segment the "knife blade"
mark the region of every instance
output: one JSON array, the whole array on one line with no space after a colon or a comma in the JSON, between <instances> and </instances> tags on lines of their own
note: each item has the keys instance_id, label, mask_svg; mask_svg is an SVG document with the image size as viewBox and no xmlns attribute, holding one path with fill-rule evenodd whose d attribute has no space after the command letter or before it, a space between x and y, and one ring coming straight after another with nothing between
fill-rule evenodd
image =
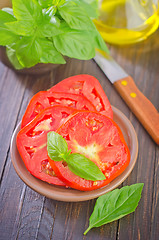
<instances>
[{"instance_id":1,"label":"knife blade","mask_svg":"<svg viewBox=\"0 0 159 240\"><path fill-rule=\"evenodd\" d=\"M154 106L144 95L137 87L132 77L127 74L110 55L106 54L107 53L102 54L98 52L97 52L95 58L94 56L94 60L114 86L120 95L138 119L143 126L147 131L155 142L159 145L159 114L155 107Z\"/></svg>"}]
</instances>

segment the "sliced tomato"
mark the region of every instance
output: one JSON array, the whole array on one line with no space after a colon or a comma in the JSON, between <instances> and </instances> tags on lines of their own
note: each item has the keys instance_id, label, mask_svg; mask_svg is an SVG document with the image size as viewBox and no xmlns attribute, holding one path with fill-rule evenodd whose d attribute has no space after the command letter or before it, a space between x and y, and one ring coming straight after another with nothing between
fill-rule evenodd
<instances>
[{"instance_id":1,"label":"sliced tomato","mask_svg":"<svg viewBox=\"0 0 159 240\"><path fill-rule=\"evenodd\" d=\"M22 128L35 118L42 110L48 107L58 105L65 106L81 110L81 109L95 111L95 107L94 106L88 99L83 96L82 96L75 94L67 93L61 92L63 93L56 92L40 91L32 97L26 110L22 120L21 128Z\"/></svg>"},{"instance_id":2,"label":"sliced tomato","mask_svg":"<svg viewBox=\"0 0 159 240\"><path fill-rule=\"evenodd\" d=\"M89 75L83 74L79 75L78 75L67 78L57 84L50 89L49 91L69 92L72 93L79 94L86 97L88 99L92 102L96 109L96 111L97 111L107 116L112 119L113 117L113 112L109 101L107 97L98 80L94 77Z\"/></svg>"},{"instance_id":3,"label":"sliced tomato","mask_svg":"<svg viewBox=\"0 0 159 240\"><path fill-rule=\"evenodd\" d=\"M75 152L83 154L97 165L104 174L107 179L99 181L94 181L86 180L76 175L70 171L66 163L62 161L59 162L49 159L50 164L57 176L69 186L76 189L85 191L90 190L96 189L102 187L106 185L123 172L128 165L130 160L130 155L129 150L126 144L121 131L115 122L109 118L101 114L93 112L83 111L75 114L68 119L57 131L61 135L65 138L68 144L68 148Z\"/></svg>"},{"instance_id":4,"label":"sliced tomato","mask_svg":"<svg viewBox=\"0 0 159 240\"><path fill-rule=\"evenodd\" d=\"M45 109L38 114L30 123L20 130L17 136L17 147L26 167L31 174L40 179L49 183L57 185L65 185L55 174L50 165L47 156L47 133L50 131L54 131L58 129L61 124L65 122L69 115L73 113L76 109L65 107L58 106L54 106Z\"/></svg>"}]
</instances>

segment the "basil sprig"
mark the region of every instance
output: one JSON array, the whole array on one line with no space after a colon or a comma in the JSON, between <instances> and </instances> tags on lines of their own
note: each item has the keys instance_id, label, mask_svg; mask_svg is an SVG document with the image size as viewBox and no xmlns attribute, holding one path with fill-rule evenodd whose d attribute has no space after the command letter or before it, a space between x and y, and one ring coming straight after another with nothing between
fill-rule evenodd
<instances>
[{"instance_id":1,"label":"basil sprig","mask_svg":"<svg viewBox=\"0 0 159 240\"><path fill-rule=\"evenodd\" d=\"M74 174L79 176L87 180L97 181L98 180L104 180L105 176L95 163L90 160L83 155L78 153L71 153L71 150L68 150L68 146L66 141L62 136L57 133L52 131L47 134L47 149L49 157L54 161L64 161L67 163L68 167Z\"/></svg>"},{"instance_id":2,"label":"basil sprig","mask_svg":"<svg viewBox=\"0 0 159 240\"><path fill-rule=\"evenodd\" d=\"M84 233L85 236L89 230L94 227L98 227L108 223L119 219L125 216L130 213L134 212L136 208L141 197L141 194L144 183L139 183L130 186L126 186L120 189L116 189L98 198L95 205L94 210L89 220L89 226L85 232Z\"/></svg>"},{"instance_id":3,"label":"basil sprig","mask_svg":"<svg viewBox=\"0 0 159 240\"><path fill-rule=\"evenodd\" d=\"M49 63L62 64L66 63L64 57L66 56L83 60L87 60L93 58L95 55L95 48L105 51L108 51L107 46L97 30L92 20L94 18L98 16L97 9L97 0L28 0L12 0L13 9L5 8L7 9L0 10L0 45L6 46L8 58L16 69L28 68L37 64L38 63Z\"/></svg>"}]
</instances>

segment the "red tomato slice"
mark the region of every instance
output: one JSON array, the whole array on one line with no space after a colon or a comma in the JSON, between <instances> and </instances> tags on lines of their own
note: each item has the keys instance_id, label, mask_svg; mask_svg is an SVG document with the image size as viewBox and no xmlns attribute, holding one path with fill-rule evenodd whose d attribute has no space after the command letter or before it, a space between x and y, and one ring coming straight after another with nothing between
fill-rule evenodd
<instances>
[{"instance_id":1,"label":"red tomato slice","mask_svg":"<svg viewBox=\"0 0 159 240\"><path fill-rule=\"evenodd\" d=\"M44 109L51 106L59 105L73 108L81 110L81 109L95 111L95 107L94 106L88 99L83 96L82 96L75 94L67 93L61 92L63 93L55 92L41 91L32 97L23 117L21 127L22 128L26 125L32 120Z\"/></svg>"},{"instance_id":2,"label":"red tomato slice","mask_svg":"<svg viewBox=\"0 0 159 240\"><path fill-rule=\"evenodd\" d=\"M86 180L76 175L70 171L66 163L61 161L60 162L49 160L50 164L58 177L63 181L69 186L76 189L85 191L90 190L97 189L106 185L123 172L128 165L130 160L130 155L129 150L126 144L121 131L115 122L109 118L101 114L93 112L83 111L70 116L70 118L56 131L65 138L68 144L68 148L75 152L83 154L97 165L106 177L106 180L94 181Z\"/></svg>"},{"instance_id":3,"label":"red tomato slice","mask_svg":"<svg viewBox=\"0 0 159 240\"><path fill-rule=\"evenodd\" d=\"M50 89L49 91L68 92L82 95L83 96L84 96L91 101L91 103L95 106L96 110L97 111L107 116L112 119L113 117L113 112L109 101L99 82L95 77L88 75L82 74L84 75L78 75L67 78L57 84Z\"/></svg>"},{"instance_id":4,"label":"red tomato slice","mask_svg":"<svg viewBox=\"0 0 159 240\"><path fill-rule=\"evenodd\" d=\"M55 174L50 165L47 156L47 133L50 131L55 131L61 124L65 122L69 115L73 113L76 109L65 107L57 106L53 106L55 107L50 107L40 112L40 114L34 118L32 122L31 122L23 128L20 131L17 136L17 147L26 167L31 174L40 179L49 183L57 185L65 185Z\"/></svg>"}]
</instances>

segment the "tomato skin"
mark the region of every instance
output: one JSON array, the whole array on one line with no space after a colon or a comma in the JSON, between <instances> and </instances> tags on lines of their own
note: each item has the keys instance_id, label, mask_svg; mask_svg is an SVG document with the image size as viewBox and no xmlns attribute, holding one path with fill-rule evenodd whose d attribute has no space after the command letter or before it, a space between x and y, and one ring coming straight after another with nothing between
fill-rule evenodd
<instances>
[{"instance_id":1,"label":"tomato skin","mask_svg":"<svg viewBox=\"0 0 159 240\"><path fill-rule=\"evenodd\" d=\"M21 128L22 128L35 118L40 112L46 108L57 105L69 107L81 110L81 109L86 110L95 111L95 107L94 106L88 99L83 96L77 95L78 94L67 93L61 92L63 93L57 92L41 91L34 95L30 101L28 106L22 119Z\"/></svg>"},{"instance_id":2,"label":"tomato skin","mask_svg":"<svg viewBox=\"0 0 159 240\"><path fill-rule=\"evenodd\" d=\"M54 106L45 109L38 114L32 121L19 131L16 141L18 150L25 165L28 171L34 176L42 180L52 184L58 185L65 186L65 185L54 173L49 163L47 156L47 133L50 131L55 131L61 124L65 122L69 115L77 111L76 109L60 106Z\"/></svg>"},{"instance_id":3,"label":"tomato skin","mask_svg":"<svg viewBox=\"0 0 159 240\"><path fill-rule=\"evenodd\" d=\"M110 118L113 119L113 112L109 101L103 89L98 80L94 77L90 75L84 74L80 74L82 75L76 75L65 79L60 82L48 90L51 92L54 91L64 92L68 92L72 93L79 94L86 97L95 107L97 112L99 112L104 115L105 115Z\"/></svg>"},{"instance_id":4,"label":"tomato skin","mask_svg":"<svg viewBox=\"0 0 159 240\"><path fill-rule=\"evenodd\" d=\"M123 136L121 131L115 122L103 115L98 113L85 111L81 111L76 113L67 120L57 131L61 135L65 138L68 144L69 149L72 149L72 152L78 152L83 154L94 162L101 170L106 177L106 179L101 181L92 181L83 179L73 173L69 170L68 166L60 162L55 162L49 158L50 164L57 176L70 187L80 190L84 191L88 191L100 188L106 185L119 175L125 170L128 165L130 161L130 153Z\"/></svg>"}]
</instances>

